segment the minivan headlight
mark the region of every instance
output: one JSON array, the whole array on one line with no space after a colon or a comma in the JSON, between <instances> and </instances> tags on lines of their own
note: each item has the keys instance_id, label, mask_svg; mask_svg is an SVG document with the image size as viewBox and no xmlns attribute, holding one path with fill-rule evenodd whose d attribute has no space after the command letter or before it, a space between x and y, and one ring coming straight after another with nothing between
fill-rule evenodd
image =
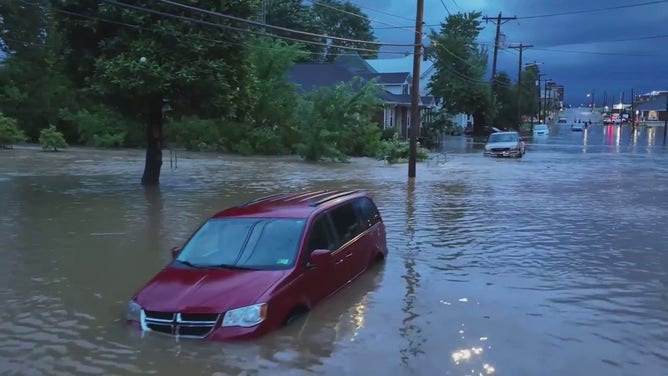
<instances>
[{"instance_id":1,"label":"minivan headlight","mask_svg":"<svg viewBox=\"0 0 668 376\"><path fill-rule=\"evenodd\" d=\"M265 320L267 313L267 307L266 303L262 303L230 310L225 313L221 326L224 327L232 327L236 326L241 327L251 327L259 324Z\"/></svg>"},{"instance_id":2,"label":"minivan headlight","mask_svg":"<svg viewBox=\"0 0 668 376\"><path fill-rule=\"evenodd\" d=\"M126 320L129 321L133 321L140 322L141 320L141 315L142 307L137 303L133 300L128 301L128 305L126 313Z\"/></svg>"}]
</instances>

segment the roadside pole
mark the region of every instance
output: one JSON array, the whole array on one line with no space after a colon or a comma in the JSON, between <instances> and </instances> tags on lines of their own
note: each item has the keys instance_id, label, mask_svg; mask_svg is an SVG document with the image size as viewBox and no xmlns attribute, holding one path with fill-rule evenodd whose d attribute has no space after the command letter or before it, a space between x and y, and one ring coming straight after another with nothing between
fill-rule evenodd
<instances>
[{"instance_id":1,"label":"roadside pole","mask_svg":"<svg viewBox=\"0 0 668 376\"><path fill-rule=\"evenodd\" d=\"M664 147L666 145L666 141L668 126L668 91L666 94L666 112L664 118L664 132L663 143Z\"/></svg>"},{"instance_id":2,"label":"roadside pole","mask_svg":"<svg viewBox=\"0 0 668 376\"><path fill-rule=\"evenodd\" d=\"M411 103L410 145L408 176L410 178L415 178L416 174L417 150L417 137L421 123L421 119L419 105L420 61L421 63L422 43L423 11L424 5L424 0L417 0L416 23L412 80Z\"/></svg>"}]
</instances>

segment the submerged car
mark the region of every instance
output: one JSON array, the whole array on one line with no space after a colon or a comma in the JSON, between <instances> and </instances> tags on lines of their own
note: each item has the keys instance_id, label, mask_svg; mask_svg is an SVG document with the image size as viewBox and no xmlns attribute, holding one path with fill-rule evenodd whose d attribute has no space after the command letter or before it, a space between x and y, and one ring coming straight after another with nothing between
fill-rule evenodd
<instances>
[{"instance_id":1,"label":"submerged car","mask_svg":"<svg viewBox=\"0 0 668 376\"><path fill-rule=\"evenodd\" d=\"M533 126L533 136L541 136L548 135L549 133L549 129L547 124L540 123Z\"/></svg>"},{"instance_id":2,"label":"submerged car","mask_svg":"<svg viewBox=\"0 0 668 376\"><path fill-rule=\"evenodd\" d=\"M362 191L313 191L300 193L272 195L223 210L204 222L183 246L172 249L173 260L136 293L128 303L126 319L131 325L144 331L157 332L180 337L219 340L250 338L268 333L290 323L345 286L370 267L387 256L386 232L380 213L369 195Z\"/></svg>"},{"instance_id":3,"label":"submerged car","mask_svg":"<svg viewBox=\"0 0 668 376\"><path fill-rule=\"evenodd\" d=\"M573 123L571 126L571 131L584 131L586 124L582 123Z\"/></svg>"},{"instance_id":4,"label":"submerged car","mask_svg":"<svg viewBox=\"0 0 668 376\"><path fill-rule=\"evenodd\" d=\"M493 133L488 137L487 142L484 148L484 156L501 157L512 157L521 158L525 153L525 144L520 137L518 132L509 131L507 132L497 132Z\"/></svg>"}]
</instances>

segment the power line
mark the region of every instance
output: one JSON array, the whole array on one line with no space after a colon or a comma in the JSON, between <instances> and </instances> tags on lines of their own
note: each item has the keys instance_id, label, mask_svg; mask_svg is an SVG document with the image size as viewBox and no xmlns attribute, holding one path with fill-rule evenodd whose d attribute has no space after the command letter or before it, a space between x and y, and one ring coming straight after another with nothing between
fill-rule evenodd
<instances>
[{"instance_id":1,"label":"power line","mask_svg":"<svg viewBox=\"0 0 668 376\"><path fill-rule=\"evenodd\" d=\"M391 26L395 28L400 28L408 30L414 31L414 28L410 28L408 27L404 28L400 26L375 19L370 18L366 15L363 15L348 11L334 6L317 1L311 0L307 0L305 1L312 3L315 7L316 5L324 7L355 17L367 20L374 23Z\"/></svg>"},{"instance_id":2,"label":"power line","mask_svg":"<svg viewBox=\"0 0 668 376\"><path fill-rule=\"evenodd\" d=\"M452 15L448 8L447 7L444 1L442 0L440 0L441 3L445 9L449 16L451 16Z\"/></svg>"},{"instance_id":3,"label":"power line","mask_svg":"<svg viewBox=\"0 0 668 376\"><path fill-rule=\"evenodd\" d=\"M414 22L417 20L411 18L399 15L376 9L368 7L369 6L363 6L359 4L349 1L350 3L355 5L362 9L364 9L381 14L387 15L390 16L409 21ZM404 27L398 26L394 26L397 27L402 28Z\"/></svg>"},{"instance_id":4,"label":"power line","mask_svg":"<svg viewBox=\"0 0 668 376\"><path fill-rule=\"evenodd\" d=\"M462 10L464 9L460 7L456 1L457 0L452 0L453 4L459 9Z\"/></svg>"},{"instance_id":5,"label":"power line","mask_svg":"<svg viewBox=\"0 0 668 376\"><path fill-rule=\"evenodd\" d=\"M534 48L534 50L547 51L552 52L573 53L598 55L611 56L636 57L655 57L668 58L668 55L663 55L641 54L618 53L608 52L586 51L570 50L556 49L546 48Z\"/></svg>"},{"instance_id":6,"label":"power line","mask_svg":"<svg viewBox=\"0 0 668 376\"><path fill-rule=\"evenodd\" d=\"M155 10L117 2L113 0L101 0L107 3L117 6L128 8L171 18L175 18L181 20L193 22L209 26L246 33L270 37L272 38L292 41L305 44L316 45L324 47L334 47L346 50L352 50L356 51L377 53L377 50L355 47L323 43L324 42L311 41L295 38L280 36L273 34L235 27L206 21L159 11Z\"/></svg>"},{"instance_id":7,"label":"power line","mask_svg":"<svg viewBox=\"0 0 668 376\"><path fill-rule=\"evenodd\" d=\"M335 40L352 43L357 43L369 45L386 46L397 46L410 47L414 46L413 44L385 42L367 41L319 34L272 25L267 24L260 22L242 18L222 13L199 8L176 2L169 0L157 0L160 2L181 8L230 20L266 28L312 37Z\"/></svg>"},{"instance_id":8,"label":"power line","mask_svg":"<svg viewBox=\"0 0 668 376\"><path fill-rule=\"evenodd\" d=\"M659 1L654 1L639 3L623 5L601 8L597 8L585 10L571 11L561 12L548 14L536 15L530 16L518 17L518 19L531 19L553 17L569 15L588 13L592 13L606 11L637 7L650 5L668 2L668 0L657 0Z\"/></svg>"},{"instance_id":9,"label":"power line","mask_svg":"<svg viewBox=\"0 0 668 376\"><path fill-rule=\"evenodd\" d=\"M146 27L134 24L130 24L113 20L72 12L53 7L51 9L58 12L72 16L86 18L92 20L118 25L141 30L160 33L177 37L199 40L226 45L232 45L241 46L252 49L261 50L270 50L273 48L262 47L251 44L240 42L234 42L217 40L189 34L168 32L164 30ZM333 53L330 55L343 56L357 56L357 53ZM304 53L317 56L321 55L319 52L301 51Z\"/></svg>"}]
</instances>

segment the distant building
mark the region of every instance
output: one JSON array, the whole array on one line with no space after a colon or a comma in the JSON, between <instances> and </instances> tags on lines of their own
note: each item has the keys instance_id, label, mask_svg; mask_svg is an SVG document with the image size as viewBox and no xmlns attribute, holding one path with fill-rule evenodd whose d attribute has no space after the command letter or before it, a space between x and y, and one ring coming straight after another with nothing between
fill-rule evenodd
<instances>
[{"instance_id":1,"label":"distant building","mask_svg":"<svg viewBox=\"0 0 668 376\"><path fill-rule=\"evenodd\" d=\"M668 92L665 92L661 95L657 95L652 99L646 99L640 103L635 106L636 111L638 111L638 116L641 122L664 122L668 115L666 111L667 104L666 104Z\"/></svg>"},{"instance_id":2,"label":"distant building","mask_svg":"<svg viewBox=\"0 0 668 376\"><path fill-rule=\"evenodd\" d=\"M376 71L380 73L403 72L412 72L414 54L409 54L399 58L366 59L366 62ZM432 77L436 71L436 69L432 61L428 59L423 59L420 64L420 72L419 87L421 96L432 96L428 86ZM472 116L465 114L458 114L451 117L451 121L463 129L469 124L472 124L473 120ZM447 101L447 98L443 100Z\"/></svg>"}]
</instances>

